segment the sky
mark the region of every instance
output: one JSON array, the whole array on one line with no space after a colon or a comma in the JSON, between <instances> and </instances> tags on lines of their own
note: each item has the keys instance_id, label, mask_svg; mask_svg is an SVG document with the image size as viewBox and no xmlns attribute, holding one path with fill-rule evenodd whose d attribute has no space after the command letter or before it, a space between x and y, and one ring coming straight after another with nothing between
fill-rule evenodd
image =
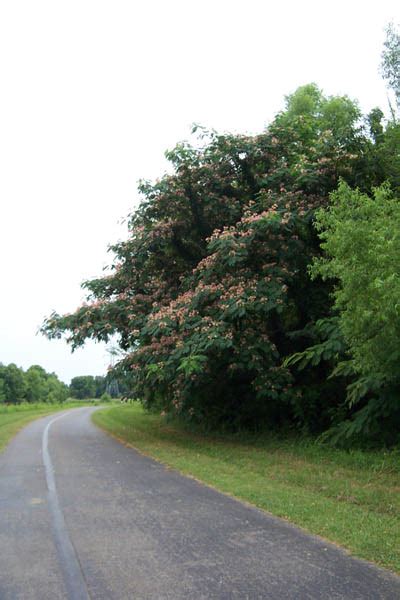
<instances>
[{"instance_id":1,"label":"sky","mask_svg":"<svg viewBox=\"0 0 400 600\"><path fill-rule=\"evenodd\" d=\"M116 0L42 1L1 0L0 13L0 363L14 362L25 369L37 363L67 382L76 375L103 375L110 361L105 345L92 343L72 354L64 340L49 341L36 332L50 311L71 312L86 298L79 284L86 279L101 276L103 268L112 261L107 245L126 237L125 217L138 206L137 180L161 177L168 167L163 152L189 136L193 122L221 131L259 133L284 105L284 97L305 83L316 82L326 94L345 94L358 101L364 113L378 105L387 112L386 88L378 72L385 31L388 22L400 23L400 3L390 0L368 3L351 0L333 2L308 0L240 0L147 0L143 2Z\"/></svg>"}]
</instances>

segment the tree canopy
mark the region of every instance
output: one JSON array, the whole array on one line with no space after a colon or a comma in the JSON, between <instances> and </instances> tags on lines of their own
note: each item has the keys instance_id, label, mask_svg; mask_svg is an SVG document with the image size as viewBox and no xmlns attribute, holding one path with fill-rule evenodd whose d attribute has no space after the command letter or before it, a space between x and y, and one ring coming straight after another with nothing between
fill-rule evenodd
<instances>
[{"instance_id":1,"label":"tree canopy","mask_svg":"<svg viewBox=\"0 0 400 600\"><path fill-rule=\"evenodd\" d=\"M386 37L382 54L381 69L382 76L387 82L388 86L394 93L397 109L400 110L400 34L393 23L389 23L386 29Z\"/></svg>"},{"instance_id":2,"label":"tree canopy","mask_svg":"<svg viewBox=\"0 0 400 600\"><path fill-rule=\"evenodd\" d=\"M345 96L326 97L315 84L305 85L286 98L286 106L263 133L255 136L220 134L195 127L193 144L183 142L166 154L173 171L153 183L144 180L139 186L141 205L129 216L127 239L110 247L114 259L105 276L83 283L88 293L87 302L71 315L51 314L41 329L50 338L65 336L74 350L89 338L106 342L116 334L124 354L115 370L123 372L136 396L147 406L212 426L243 427L290 425L318 431L328 428L334 418L343 413L343 393L347 382L333 384L326 380L332 366L321 364L305 373L289 366L287 358L306 349L317 336L316 323L331 317L334 310L333 281L309 278L308 268L323 251L314 225L316 213L330 206L330 196L341 180L367 194L388 179L395 191L399 183L399 165L389 157L390 136L398 136L397 124L386 125L379 110L364 119L356 103Z\"/></svg>"}]
</instances>

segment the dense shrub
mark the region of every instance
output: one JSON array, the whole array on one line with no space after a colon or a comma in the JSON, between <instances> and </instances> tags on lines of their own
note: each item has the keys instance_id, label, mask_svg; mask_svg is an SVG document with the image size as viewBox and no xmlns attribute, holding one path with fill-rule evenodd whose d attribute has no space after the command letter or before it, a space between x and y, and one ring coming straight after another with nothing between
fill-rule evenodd
<instances>
[{"instance_id":1,"label":"dense shrub","mask_svg":"<svg viewBox=\"0 0 400 600\"><path fill-rule=\"evenodd\" d=\"M301 373L284 362L287 357L304 350L321 335L321 324L330 322L334 300L330 297L334 281L310 280L307 267L321 254L320 241L313 225L316 210L330 206L329 194L336 189L340 178L366 193L389 177L395 187L398 180L397 163L388 158L388 148L398 133L395 123L385 128L380 111L363 120L357 105L346 97L325 97L315 85L304 86L286 99L286 108L259 136L221 135L195 128L197 137L192 146L185 142L166 154L174 171L154 183L142 182L139 188L143 201L129 219L129 239L110 247L115 257L107 275L83 284L88 291L87 302L72 315L51 314L41 329L50 338L67 334L67 341L76 349L89 338L106 341L117 334L124 356L116 366L145 405L214 426L249 427L290 425L319 432L336 419L347 417L342 398L347 375L336 386L326 379L337 361L338 351L325 347L328 366L321 361ZM346 353L346 341L336 341Z\"/></svg>"}]
</instances>

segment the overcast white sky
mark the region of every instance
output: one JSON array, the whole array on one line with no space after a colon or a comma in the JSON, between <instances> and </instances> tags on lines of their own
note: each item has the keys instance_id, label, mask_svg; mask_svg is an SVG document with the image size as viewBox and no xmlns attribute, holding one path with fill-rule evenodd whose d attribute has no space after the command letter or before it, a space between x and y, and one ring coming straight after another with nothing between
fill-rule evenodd
<instances>
[{"instance_id":1,"label":"overcast white sky","mask_svg":"<svg viewBox=\"0 0 400 600\"><path fill-rule=\"evenodd\" d=\"M71 312L84 298L79 285L84 279L99 275L108 260L106 245L125 236L125 227L119 223L137 204L136 182L140 178L156 178L165 171L164 151L188 136L193 121L221 131L259 133L283 105L283 96L314 80L328 94L347 94L358 101L365 112L377 105L387 108L385 87L378 73L386 23L400 21L399 1L385 0L369 3L353 1L244 0L148 0L140 2L116 0L43 1L0 0L0 244L1 270L0 317L0 363L14 362L25 368L38 363L67 381L77 374L104 374L108 361L104 346L92 344L72 355L65 342L50 342L35 334L44 317L54 310Z\"/></svg>"}]
</instances>

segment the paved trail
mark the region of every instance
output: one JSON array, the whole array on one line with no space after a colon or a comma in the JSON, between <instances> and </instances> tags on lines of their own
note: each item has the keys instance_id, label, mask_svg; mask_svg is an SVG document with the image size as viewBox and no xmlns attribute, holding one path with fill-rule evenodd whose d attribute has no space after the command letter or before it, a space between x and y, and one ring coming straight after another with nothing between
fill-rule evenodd
<instances>
[{"instance_id":1,"label":"paved trail","mask_svg":"<svg viewBox=\"0 0 400 600\"><path fill-rule=\"evenodd\" d=\"M166 600L239 599L304 600L309 599L396 600L400 599L400 579L368 564L351 558L334 546L307 535L283 522L231 499L176 473L120 444L97 429L90 421L91 408L84 408L38 420L20 432L0 458L0 600L106 600L161 599Z\"/></svg>"}]
</instances>

